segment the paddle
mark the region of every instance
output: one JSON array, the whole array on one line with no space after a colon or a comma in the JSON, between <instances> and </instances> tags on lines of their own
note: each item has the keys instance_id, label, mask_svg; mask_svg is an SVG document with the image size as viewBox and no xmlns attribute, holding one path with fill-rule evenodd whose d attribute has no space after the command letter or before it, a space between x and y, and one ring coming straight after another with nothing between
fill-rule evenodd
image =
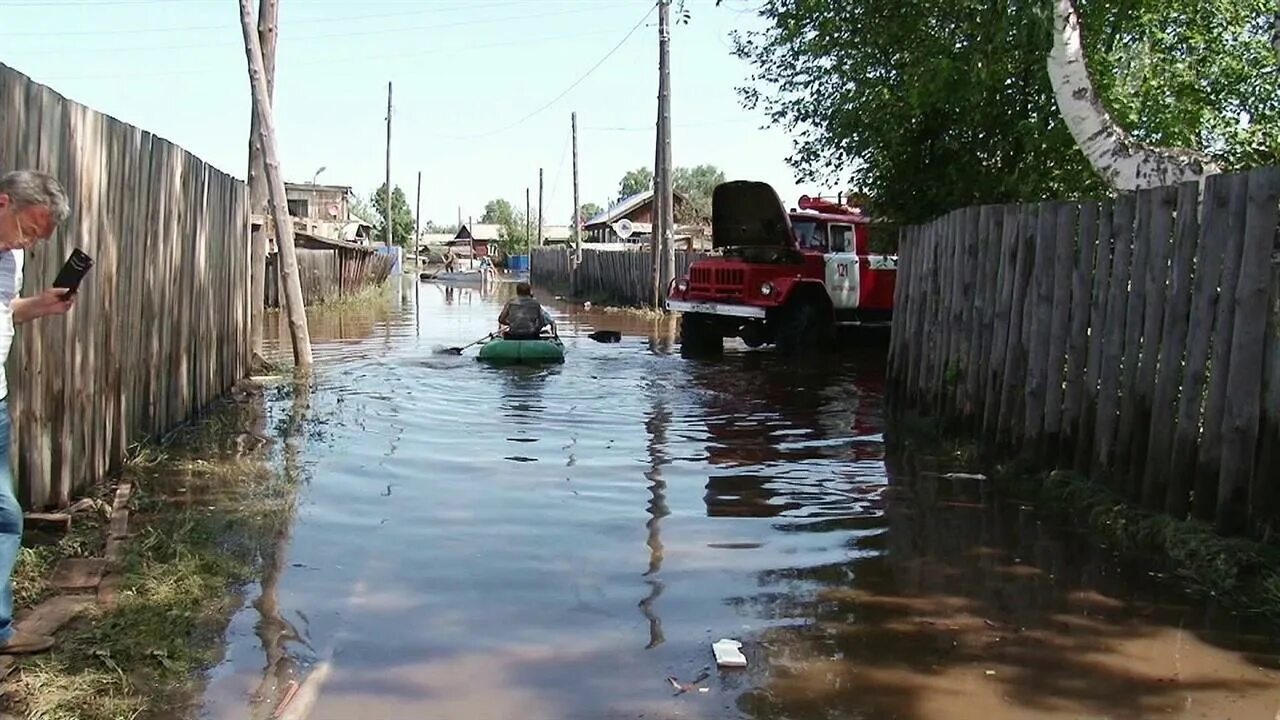
<instances>
[{"instance_id":1,"label":"paddle","mask_svg":"<svg viewBox=\"0 0 1280 720\"><path fill-rule=\"evenodd\" d=\"M444 348L440 350L440 354L448 354L461 355L464 350L471 347L485 342L495 337L496 333L491 333L465 346L457 347Z\"/></svg>"}]
</instances>

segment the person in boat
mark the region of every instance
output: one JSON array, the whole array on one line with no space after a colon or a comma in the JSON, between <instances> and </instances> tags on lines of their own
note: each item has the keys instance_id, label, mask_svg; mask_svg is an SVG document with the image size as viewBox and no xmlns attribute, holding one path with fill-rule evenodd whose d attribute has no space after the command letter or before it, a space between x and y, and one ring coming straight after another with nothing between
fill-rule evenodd
<instances>
[{"instance_id":1,"label":"person in boat","mask_svg":"<svg viewBox=\"0 0 1280 720\"><path fill-rule=\"evenodd\" d=\"M519 282L516 286L516 297L507 302L499 316L498 321L503 339L521 340L538 339L543 329L549 327L553 335L555 334L555 324L549 314L533 296L529 282Z\"/></svg>"},{"instance_id":2,"label":"person in boat","mask_svg":"<svg viewBox=\"0 0 1280 720\"><path fill-rule=\"evenodd\" d=\"M456 265L456 256L453 251L452 247L447 247L445 256L444 257L444 264L445 272L454 272Z\"/></svg>"}]
</instances>

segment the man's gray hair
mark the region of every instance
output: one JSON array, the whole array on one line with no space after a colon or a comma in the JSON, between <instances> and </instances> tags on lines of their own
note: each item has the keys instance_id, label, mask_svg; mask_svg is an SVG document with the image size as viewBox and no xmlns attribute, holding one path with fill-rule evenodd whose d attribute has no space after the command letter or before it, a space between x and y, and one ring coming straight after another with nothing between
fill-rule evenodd
<instances>
[{"instance_id":1,"label":"man's gray hair","mask_svg":"<svg viewBox=\"0 0 1280 720\"><path fill-rule=\"evenodd\" d=\"M49 208L56 224L61 225L70 215L69 203L65 190L56 178L46 173L32 170L17 170L0 175L0 194L7 194L16 205L25 207L40 206Z\"/></svg>"}]
</instances>

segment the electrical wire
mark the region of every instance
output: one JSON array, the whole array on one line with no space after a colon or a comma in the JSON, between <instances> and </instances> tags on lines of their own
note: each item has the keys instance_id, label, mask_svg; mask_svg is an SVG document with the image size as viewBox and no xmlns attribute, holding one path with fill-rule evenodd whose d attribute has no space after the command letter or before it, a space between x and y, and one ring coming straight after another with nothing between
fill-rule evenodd
<instances>
[{"instance_id":1,"label":"electrical wire","mask_svg":"<svg viewBox=\"0 0 1280 720\"><path fill-rule=\"evenodd\" d=\"M482 18L429 25L401 26L368 30L348 30L337 32L316 33L295 35L291 34L282 34L282 38L290 41L306 39L318 39L338 37L347 38L369 35L381 35L391 33L411 32L496 23L508 23L574 14L598 12L609 8L594 7L592 8L579 8L561 11L494 18ZM27 51L23 55L76 54L90 54L153 51L163 51L238 47L243 48L242 42L231 42L146 46L113 47L103 48L72 48L64 47Z\"/></svg>"},{"instance_id":2,"label":"electrical wire","mask_svg":"<svg viewBox=\"0 0 1280 720\"><path fill-rule=\"evenodd\" d=\"M468 140L488 137L515 128L549 108L565 96L585 80L600 67L622 47L647 20L657 6L655 3L626 34L623 38L598 61L560 93L543 105L510 124L503 127L482 133L452 138L456 140Z\"/></svg>"},{"instance_id":3,"label":"electrical wire","mask_svg":"<svg viewBox=\"0 0 1280 720\"><path fill-rule=\"evenodd\" d=\"M115 28L109 29L6 32L0 30L0 35L6 38L25 37L53 37L102 35L107 36L134 34L221 30L228 30L229 23L213 25L177 26L142 28ZM363 20L402 17L424 14L430 12L443 12L459 10L489 9L524 4L516 0L509 0L488 4L464 4L426 10L419 8L415 10L361 15L347 15L340 17L303 17L289 20L288 26L313 24L346 23Z\"/></svg>"}]
</instances>

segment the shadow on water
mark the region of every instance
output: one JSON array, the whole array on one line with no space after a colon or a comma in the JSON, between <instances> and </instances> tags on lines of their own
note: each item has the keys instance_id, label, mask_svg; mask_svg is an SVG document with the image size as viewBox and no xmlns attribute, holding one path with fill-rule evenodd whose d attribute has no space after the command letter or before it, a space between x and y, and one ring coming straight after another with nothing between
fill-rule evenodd
<instances>
[{"instance_id":1,"label":"shadow on water","mask_svg":"<svg viewBox=\"0 0 1280 720\"><path fill-rule=\"evenodd\" d=\"M466 358L424 367L424 353L491 326L503 294L421 286L421 307L368 332L389 342L332 354L311 404L332 415L325 441L295 447L310 480L293 526L280 536L259 601L241 615L258 618L256 640L229 631L229 661L216 671L204 715L235 718L236 696L269 677L276 686L304 674L314 646L333 646L333 672L319 692L311 717L634 718L1004 718L1273 717L1280 701L1277 647L1261 630L1183 599L1174 587L979 481L937 475L928 458L885 456L882 347L855 342L833 357L790 363L767 351L730 350L718 361L683 361L674 354L670 321L553 306L570 351L563 367L492 369ZM716 671L696 690L674 696L667 675L690 681L710 664L709 643L722 636L744 640L748 669ZM599 327L625 331L622 344L601 346L583 338ZM284 620L305 616L301 632Z\"/></svg>"}]
</instances>

